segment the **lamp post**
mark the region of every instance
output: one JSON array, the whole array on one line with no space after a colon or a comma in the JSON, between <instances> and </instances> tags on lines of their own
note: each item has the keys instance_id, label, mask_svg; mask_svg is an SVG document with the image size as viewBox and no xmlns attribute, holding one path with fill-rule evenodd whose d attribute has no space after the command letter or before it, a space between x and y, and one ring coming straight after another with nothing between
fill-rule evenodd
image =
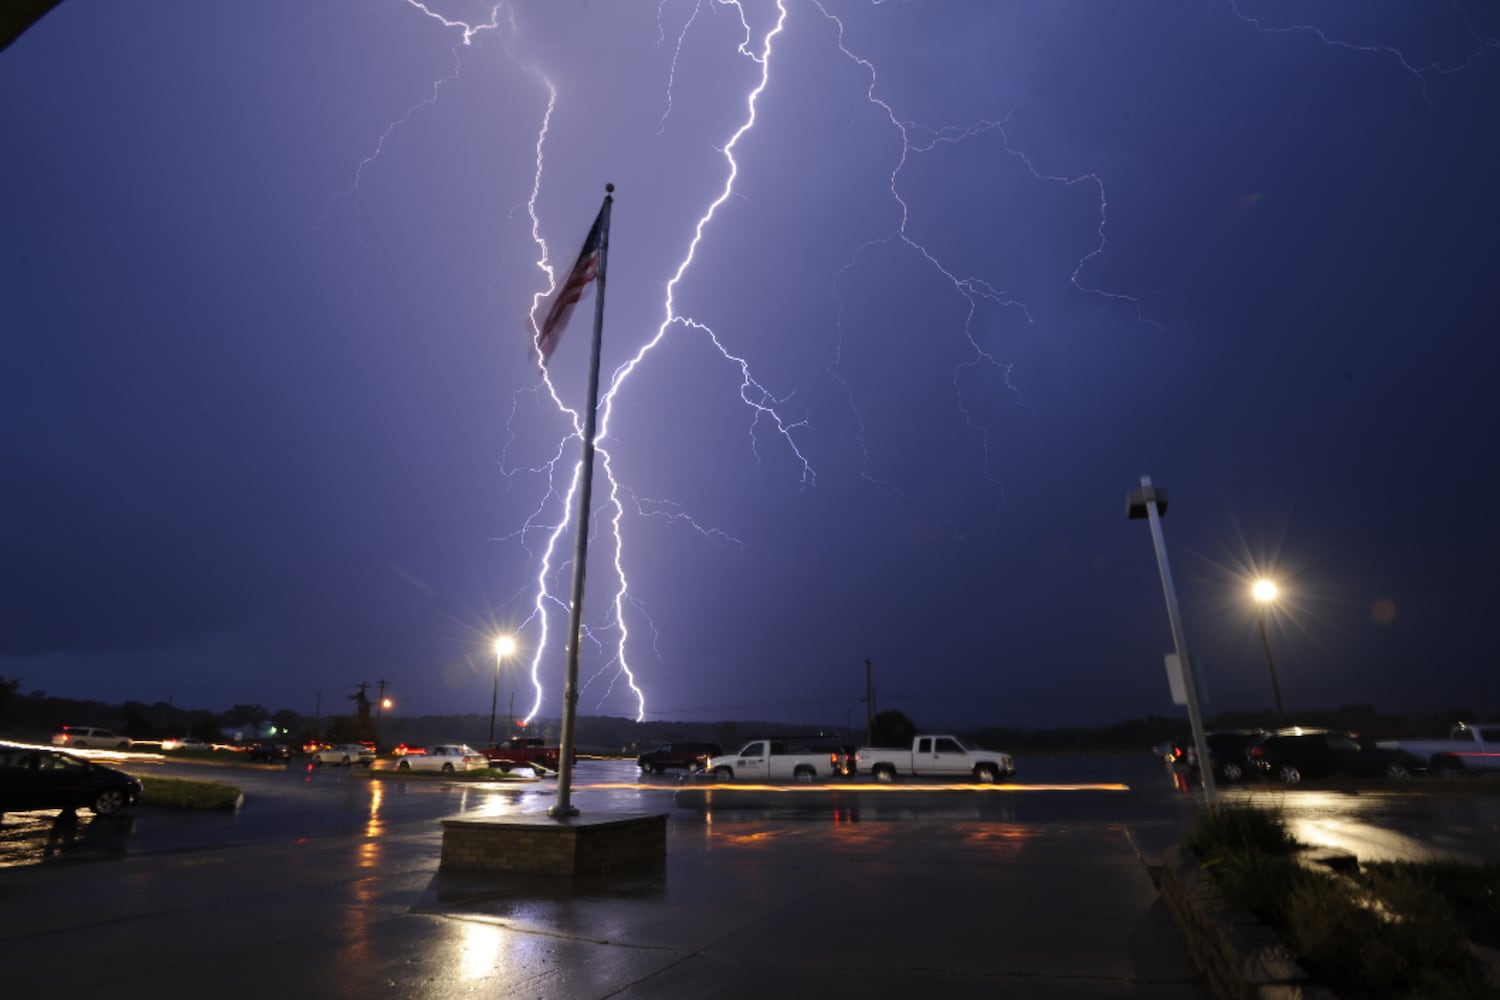
<instances>
[{"instance_id":1,"label":"lamp post","mask_svg":"<svg viewBox=\"0 0 1500 1000\"><path fill-rule=\"evenodd\" d=\"M495 640L494 647L496 658L492 696L488 742L490 746L494 746L495 724L498 694L498 683L501 664L504 658L514 652L516 645L514 638L509 635L502 635Z\"/></svg>"},{"instance_id":2,"label":"lamp post","mask_svg":"<svg viewBox=\"0 0 1500 1000\"><path fill-rule=\"evenodd\" d=\"M1277 712L1278 721L1284 723L1285 719L1282 701L1265 624L1265 608L1277 599L1280 591L1275 583L1266 579L1258 579L1252 587L1252 595L1257 603L1257 621L1264 651Z\"/></svg>"},{"instance_id":3,"label":"lamp post","mask_svg":"<svg viewBox=\"0 0 1500 1000\"><path fill-rule=\"evenodd\" d=\"M1154 486L1149 476L1142 475L1140 488L1127 494L1127 515L1130 520L1148 519L1154 546L1170 624L1181 672L1189 718L1199 763L1199 775L1207 808L1211 810L1215 808L1215 791L1212 767L1198 698L1195 667L1190 658L1161 526L1161 517L1165 515L1168 505L1167 490Z\"/></svg>"}]
</instances>

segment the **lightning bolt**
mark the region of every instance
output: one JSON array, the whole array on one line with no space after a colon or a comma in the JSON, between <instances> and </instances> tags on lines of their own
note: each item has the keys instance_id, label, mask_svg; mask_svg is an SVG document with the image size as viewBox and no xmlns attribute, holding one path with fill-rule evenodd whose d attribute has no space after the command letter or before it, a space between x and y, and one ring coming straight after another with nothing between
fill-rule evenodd
<instances>
[{"instance_id":1,"label":"lightning bolt","mask_svg":"<svg viewBox=\"0 0 1500 1000\"><path fill-rule=\"evenodd\" d=\"M1097 275L1108 256L1110 199L1102 173L1050 164L1012 141L1010 129L1023 107L957 124L926 124L903 115L885 95L875 62L855 49L842 19L825 0L804 0L795 23L790 16L791 0L764 0L753 10L745 0L691 0L676 10L680 17L669 30L667 1L656 4L657 47L665 62L665 97L655 129L660 136L673 121L678 69L697 27L724 11L738 21L733 53L752 72L737 113L717 146L723 180L697 216L663 290L660 322L604 382L595 444L603 483L588 521L605 563L606 606L580 636L600 663L581 687L598 691L601 706L623 684L641 721L647 705L634 662L640 632L659 662L658 630L645 603L633 595L627 568L627 524L658 519L694 531L706 542L746 548L747 542L728 529L704 523L679 503L626 488L611 447L617 406L636 374L666 348L687 339L712 347L715 358L738 375L738 397L747 414L746 446L757 460L769 446L790 457L800 487L814 489L819 478L804 438L812 425L793 410L795 391L773 386L759 376L749 357L731 346L738 333L681 307L681 292L727 203L738 194L741 166L738 153L759 124L762 97L772 84L779 43L788 31L826 33L828 58L855 65L863 76L863 96L875 119L897 139L894 155L883 173L892 219L888 232L855 246L828 282L835 318L825 371L837 383L851 417L862 479L920 509L962 539L959 521L913 487L881 472L855 383L846 372L848 302L843 288L878 247L892 247L946 282L962 313L950 331L962 355L950 371L953 405L982 457L981 475L1004 504L1004 478L993 451L991 426L976 409L986 385L997 387L1015 408L1027 406L1013 366L977 330L981 311L996 310L1019 328L1038 324L1039 310L1010 291L1002 274L976 273L949 260L920 234L920 209L907 190L910 165L952 147L977 148L997 163L1010 163L1024 184L1045 186L1084 200L1095 222L1082 248L1059 269L1058 282L1076 295L1117 308L1140 324L1160 328L1147 309L1145 296L1107 287ZM501 464L507 478L541 479L544 491L520 525L498 540L519 545L536 570L510 599L530 609L516 630L534 634L529 665L533 697L526 719L539 715L544 703L543 666L559 647L551 623L570 609L560 581L569 559L557 549L570 528L580 482L581 414L544 370L541 381L513 394ZM1234 17L1263 35L1306 35L1327 46L1390 60L1418 83L1430 104L1429 82L1441 75L1462 72L1500 46L1478 32L1462 7L1453 4L1472 46L1462 60L1423 62L1392 46L1351 42L1312 24L1276 26L1250 10L1250 0L1225 0ZM509 58L521 65L510 45L520 32L505 2L489 6L487 20L470 23L439 14L424 0L405 0L413 11L454 35L454 69L382 133L374 148L357 166L351 193L357 197L360 177L405 123L434 103L458 74L465 49L484 34L496 35ZM552 80L533 63L522 67L535 76L547 96L536 126L531 187L525 202L544 288L532 299L533 329L538 306L557 284L539 205L547 174L546 153L554 116L568 110ZM535 411L558 415L566 429L542 461L511 466L509 456L521 419Z\"/></svg>"},{"instance_id":2,"label":"lightning bolt","mask_svg":"<svg viewBox=\"0 0 1500 1000\"><path fill-rule=\"evenodd\" d=\"M1471 44L1470 50L1457 62L1444 63L1440 58L1421 63L1402 49L1391 45L1357 42L1338 37L1325 28L1309 23L1282 25L1268 25L1265 18L1246 13L1242 6L1242 0L1226 0L1237 18L1263 35L1309 35L1326 47L1385 58L1393 61L1418 83L1423 100L1431 107L1436 104L1429 90L1432 75L1445 76L1461 73L1473 67L1480 59L1500 48L1500 39L1484 36L1479 33L1467 11L1455 0L1450 0L1449 4L1462 24Z\"/></svg>"},{"instance_id":3,"label":"lightning bolt","mask_svg":"<svg viewBox=\"0 0 1500 1000\"><path fill-rule=\"evenodd\" d=\"M819 0L811 0L824 18L836 25L838 50L845 58L858 65L867 77L866 100L882 115L900 138L900 150L888 179L889 193L898 210L898 224L893 234L862 244L836 274L830 293L837 302L838 338L828 372L843 386L857 430L856 439L862 455L861 477L913 504L944 523L955 538L964 538L955 521L903 488L872 473L872 457L865 440L866 426L852 385L840 374L846 303L837 290L838 280L855 268L866 250L894 239L917 255L926 265L944 278L966 305L961 331L971 355L954 368L952 375L955 404L964 421L978 439L983 455L983 478L1003 491L1003 484L993 469L989 429L975 416L964 388L965 377L985 368L996 371L1004 387L1019 405L1025 405L1020 390L1011 380L1013 364L1001 360L979 343L972 326L982 300L1017 311L1028 326L1035 322L1031 308L995 286L990 279L974 275L961 276L911 233L911 206L901 190L900 177L911 159L945 145L973 142L990 133L998 134L1004 154L1022 163L1034 180L1069 188L1085 185L1096 192L1098 208L1095 245L1075 264L1068 281L1080 293L1130 305L1139 321L1160 327L1144 315L1142 297L1085 285L1081 276L1090 263L1105 255L1108 202L1104 180L1094 171L1068 177L1041 171L1027 154L1013 147L1005 130L1010 116L1001 120L981 119L964 126L931 126L900 118L894 108L878 94L878 70L870 60L852 51L846 43L844 22Z\"/></svg>"},{"instance_id":4,"label":"lightning bolt","mask_svg":"<svg viewBox=\"0 0 1500 1000\"><path fill-rule=\"evenodd\" d=\"M745 117L721 148L727 175L719 194L698 218L686 251L665 289L664 316L653 336L612 373L600 401L599 423L595 443L608 494L600 512L607 523L615 582L608 624L616 636L607 659L582 686L583 690L608 673L611 679L599 702L608 697L616 680L624 679L637 705L637 722L645 717L645 700L628 659L629 630L625 613L627 602L645 616L645 606L630 599L628 579L624 563L623 492L607 442L616 399L634 371L660 346L674 326L704 335L726 361L735 366L741 375L740 398L753 413L750 429L752 451L756 448L756 429L764 421L788 446L801 464L803 483L810 485L816 475L791 433L803 424L783 418L778 408L786 399L777 397L757 379L748 360L731 352L710 325L677 311L675 292L693 263L706 230L722 205L732 196L739 167L733 153L743 137L755 126L757 102L768 84L773 43L784 27L787 14L784 2L777 2L777 22L762 38L759 51L753 50L754 34L738 0L718 0L737 12L744 35L736 51L760 65L759 80L745 99ZM534 699L531 716L540 711L543 698L541 678L543 660L548 651L547 607L566 609L565 603L550 591L555 551L567 525L561 518L550 530L540 561L534 617L543 631L531 664ZM545 241L541 237L534 199L541 186L543 133L538 142L537 181L532 200L533 233L542 254L540 265L548 275L549 292L538 293L533 302L533 327L539 304L556 284ZM564 403L548 372L542 376L552 400L572 424L574 438L581 441L582 429L578 412ZM582 472L581 464L575 464L567 487L560 496L563 511L573 509ZM706 536L738 541L719 529L704 528L682 510L672 510L670 517L687 523ZM687 32L702 6L697 4L679 36L672 70ZM667 513L659 503L652 503L651 516L662 516ZM670 74L667 107L661 121L663 129L671 107Z\"/></svg>"},{"instance_id":5,"label":"lightning bolt","mask_svg":"<svg viewBox=\"0 0 1500 1000\"><path fill-rule=\"evenodd\" d=\"M773 0L774 21L758 38L742 0L712 0L714 10L731 10L740 28L735 54L755 65L755 80L742 101L743 114L718 148L725 172L721 187L697 218L683 254L665 286L661 321L651 336L610 375L601 398L596 450L604 481L601 499L589 519L592 540L605 536L613 588L604 622L585 626L583 635L603 661L581 688L602 682L601 705L621 680L628 686L639 721L646 716L645 697L631 664L627 611L645 622L655 640L658 631L645 605L632 597L626 567L625 519L628 508L637 518L665 519L688 527L707 540L744 547L744 541L721 528L703 525L677 503L636 494L623 486L608 444L616 403L634 373L678 331L703 339L739 376L739 398L748 411L747 445L758 458L764 439L776 442L792 455L803 488L814 488L818 476L798 437L809 423L785 414L793 392L776 393L757 376L749 359L731 349L713 324L678 308L678 293L722 207L734 196L741 168L735 152L758 123L758 104L771 81L776 41L788 27L788 0ZM1129 305L1145 323L1141 298L1092 286L1083 279L1088 267L1105 254L1108 203L1103 179L1095 172L1067 175L1046 172L1008 141L1005 120L982 119L967 125L930 127L902 118L878 93L877 67L846 44L843 21L818 0L809 4L835 31L834 50L867 74L866 98L900 138L900 150L887 178L890 196L898 214L893 232L856 248L829 290L839 305L838 335L827 371L843 386L856 426L864 478L930 511L932 507L900 486L875 477L863 419L852 384L841 373L844 304L836 284L875 245L895 241L945 279L966 305L960 333L971 352L951 373L957 409L981 443L984 478L1000 487L990 454L989 431L970 409L964 379L979 369L993 370L1017 405L1026 405L1011 377L1012 366L982 346L972 326L981 302L1014 312L1026 325L1035 322L1031 308L1006 292L995 278L958 272L911 233L911 206L900 185L907 162L945 145L980 142L987 136L998 137L1003 154L1021 163L1036 182L1090 190L1098 203L1095 240L1067 277L1079 293ZM539 569L529 585L530 611L516 631L538 630L529 666L533 700L525 718L534 718L544 705L543 664L553 651L551 616L569 611L558 580L568 565L557 550L570 525L583 470L574 452L582 437L581 418L543 368L542 382L513 395L504 456L517 439L516 420L524 405L545 399L570 428L544 462L505 470L506 476L540 476L546 484L542 497L517 529L499 540L518 542ZM356 168L354 193L361 175L401 125L439 99L443 87L458 76L460 52L485 31L499 34L508 55L520 66L507 41L518 33L514 17L502 24L503 3L489 8L489 20L475 24L441 15L420 0L405 0L411 8L457 34L454 71L434 83L431 93L386 128L373 150ZM547 140L559 98L557 88L535 65L526 67L540 82L548 95L536 132L531 190L525 205L546 286L532 297L533 333L539 305L557 285L538 205L544 183ZM657 132L664 132L672 112L676 70L690 32L710 0L695 0L676 35L667 72L666 97ZM658 48L667 44L663 1L657 8ZM963 535L953 518L934 513L957 538ZM529 540L536 535L544 539L533 553Z\"/></svg>"}]
</instances>

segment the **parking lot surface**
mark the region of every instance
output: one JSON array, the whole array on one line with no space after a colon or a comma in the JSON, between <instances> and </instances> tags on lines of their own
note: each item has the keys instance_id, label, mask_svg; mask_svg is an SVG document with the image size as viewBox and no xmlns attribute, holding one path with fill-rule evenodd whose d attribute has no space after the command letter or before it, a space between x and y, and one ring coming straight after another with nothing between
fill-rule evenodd
<instances>
[{"instance_id":1,"label":"parking lot surface","mask_svg":"<svg viewBox=\"0 0 1500 1000\"><path fill-rule=\"evenodd\" d=\"M658 805L670 815L666 860L625 876L596 879L440 873L441 821L424 813L546 809L548 788L487 799L474 789L421 792L425 809L385 807L403 796L362 775L319 776L329 799L290 797L280 805L285 835L252 825L254 836L224 836L224 846L168 835L175 823L145 814L118 827L85 818L41 862L0 869L0 939L9 996L162 995L357 997L910 997L1195 997L1203 995L1179 936L1158 898L1149 867L1155 848L1173 837L1182 817L1129 802L1130 792L1095 792L1094 814L1066 792L987 792L897 808L889 795L862 810L747 800L741 808L679 805L672 784L630 787L628 772L599 770L597 783L581 780L574 801L584 810ZM335 804L345 818L331 827L312 819ZM69 835L88 847L70 851Z\"/></svg>"}]
</instances>

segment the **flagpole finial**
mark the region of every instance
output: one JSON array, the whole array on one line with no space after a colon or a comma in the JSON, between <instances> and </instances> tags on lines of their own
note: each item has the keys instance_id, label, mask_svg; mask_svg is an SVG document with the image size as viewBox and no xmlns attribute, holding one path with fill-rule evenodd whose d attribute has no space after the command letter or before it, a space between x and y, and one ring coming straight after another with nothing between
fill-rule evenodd
<instances>
[{"instance_id":1,"label":"flagpole finial","mask_svg":"<svg viewBox=\"0 0 1500 1000\"><path fill-rule=\"evenodd\" d=\"M606 183L605 188L607 194L611 194L615 191L615 186L611 183Z\"/></svg>"}]
</instances>

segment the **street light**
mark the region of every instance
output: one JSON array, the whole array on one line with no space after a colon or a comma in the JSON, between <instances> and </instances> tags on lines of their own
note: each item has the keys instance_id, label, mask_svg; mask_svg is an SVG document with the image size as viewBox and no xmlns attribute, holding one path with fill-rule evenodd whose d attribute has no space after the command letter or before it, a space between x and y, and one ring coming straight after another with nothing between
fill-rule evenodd
<instances>
[{"instance_id":1,"label":"street light","mask_svg":"<svg viewBox=\"0 0 1500 1000\"><path fill-rule=\"evenodd\" d=\"M1263 578L1256 580L1252 587L1252 595L1257 604L1257 621L1262 641L1277 711L1278 721L1284 723L1285 719L1283 707L1265 624L1265 608L1277 599L1279 592L1277 585L1271 581Z\"/></svg>"},{"instance_id":2,"label":"street light","mask_svg":"<svg viewBox=\"0 0 1500 1000\"><path fill-rule=\"evenodd\" d=\"M515 651L516 645L514 638L509 635L502 635L495 640L494 649L496 656L496 661L492 691L492 704L490 718L489 737L488 744L493 747L498 691L498 683L501 664L504 658Z\"/></svg>"},{"instance_id":3,"label":"street light","mask_svg":"<svg viewBox=\"0 0 1500 1000\"><path fill-rule=\"evenodd\" d=\"M1171 575L1161 522L1168 505L1167 490L1154 486L1149 476L1142 475L1140 488L1127 493L1127 515L1130 520L1144 519L1149 522L1168 614L1182 680L1192 733L1200 764L1198 771L1206 805L1211 811L1215 806L1215 791L1212 767L1197 693L1196 670L1189 655L1175 588Z\"/></svg>"}]
</instances>

